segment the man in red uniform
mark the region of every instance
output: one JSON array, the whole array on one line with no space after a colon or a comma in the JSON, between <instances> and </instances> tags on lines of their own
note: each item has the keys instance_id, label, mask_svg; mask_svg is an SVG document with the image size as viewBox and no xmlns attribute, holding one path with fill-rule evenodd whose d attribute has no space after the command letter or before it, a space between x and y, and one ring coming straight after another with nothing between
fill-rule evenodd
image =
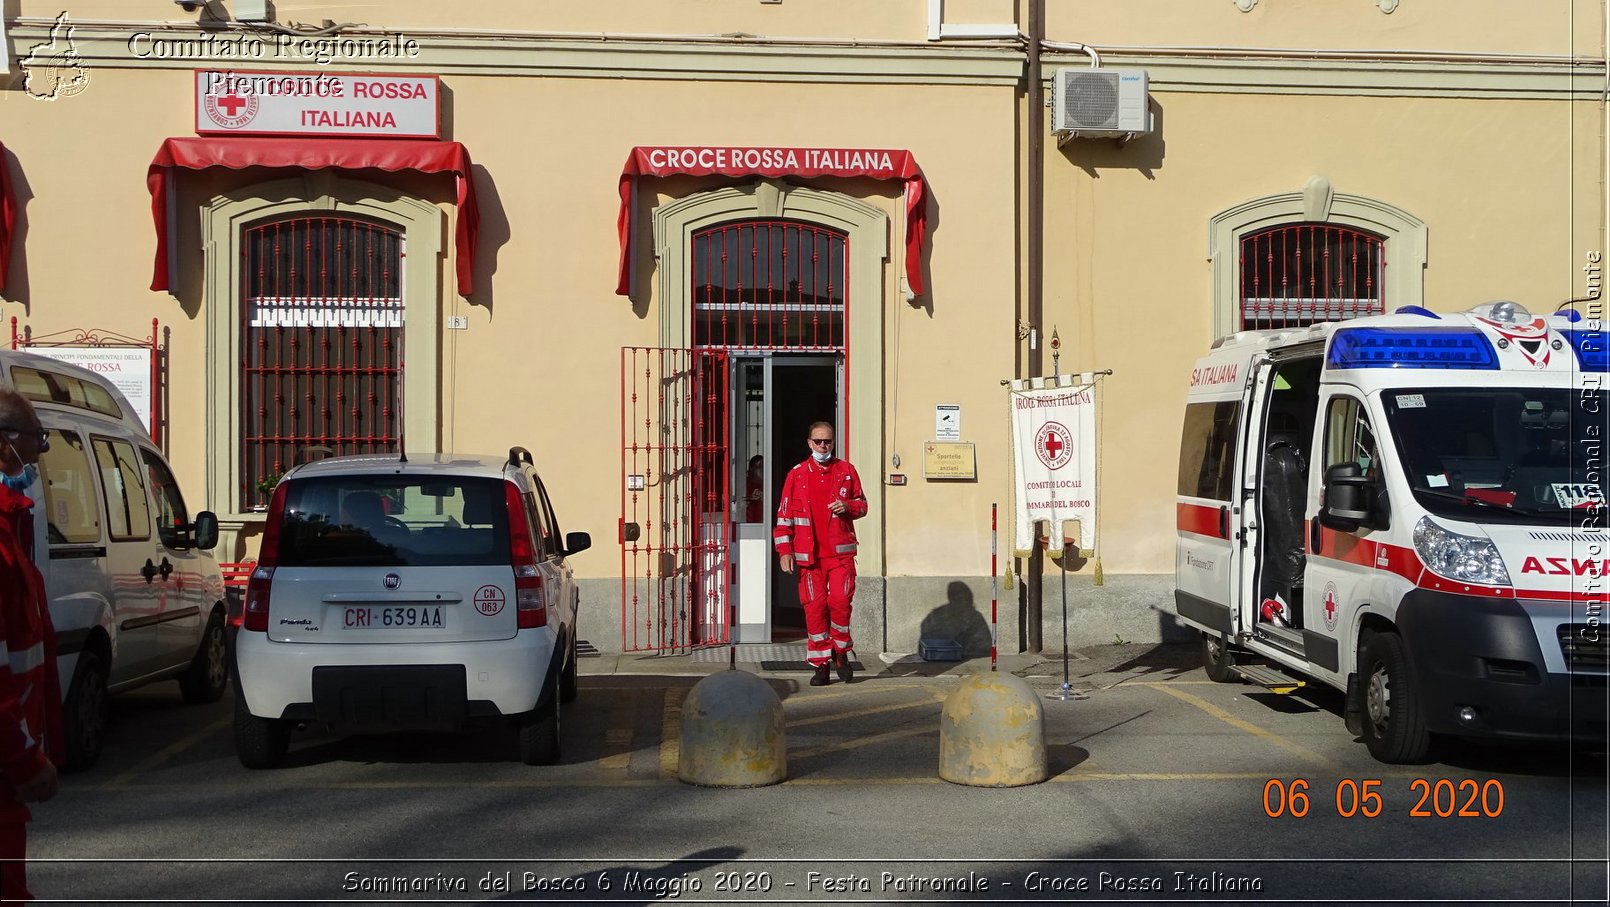
<instances>
[{"instance_id":1,"label":"man in red uniform","mask_svg":"<svg viewBox=\"0 0 1610 907\"><path fill-rule=\"evenodd\" d=\"M36 481L39 454L48 449L48 438L30 402L12 389L0 389L0 522L0 637L9 658L0 663L0 901L11 902L33 900L26 886L26 824L32 817L26 803L48 801L59 789L54 758L61 757L61 704L54 634L41 576L31 557L33 542L32 500L22 492Z\"/></svg>"},{"instance_id":2,"label":"man in red uniform","mask_svg":"<svg viewBox=\"0 0 1610 907\"><path fill-rule=\"evenodd\" d=\"M791 469L787 477L780 498L774 540L783 573L799 573L799 596L804 609L807 634L807 659L815 671L810 683L817 687L830 684L830 669L836 666L840 679L847 683L854 677L849 654L853 646L850 629L857 543L852 521L867 515L867 503L857 472L851 464L834 456L834 428L828 421L811 424L808 434L811 457Z\"/></svg>"}]
</instances>

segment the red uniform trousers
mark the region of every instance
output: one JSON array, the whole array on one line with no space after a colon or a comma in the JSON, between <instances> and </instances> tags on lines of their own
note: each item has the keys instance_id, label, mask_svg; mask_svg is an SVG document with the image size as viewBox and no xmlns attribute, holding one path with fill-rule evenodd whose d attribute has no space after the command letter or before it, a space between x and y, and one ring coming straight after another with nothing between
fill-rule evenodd
<instances>
[{"instance_id":1,"label":"red uniform trousers","mask_svg":"<svg viewBox=\"0 0 1610 907\"><path fill-rule=\"evenodd\" d=\"M824 557L818 565L796 567L799 580L799 596L804 612L807 635L807 661L814 667L829 662L836 653L847 655L853 644L850 629L852 600L854 595L856 574L854 557Z\"/></svg>"},{"instance_id":2,"label":"red uniform trousers","mask_svg":"<svg viewBox=\"0 0 1610 907\"><path fill-rule=\"evenodd\" d=\"M26 827L23 821L11 820L0 822L0 903L19 903L33 901L34 897L26 886Z\"/></svg>"}]
</instances>

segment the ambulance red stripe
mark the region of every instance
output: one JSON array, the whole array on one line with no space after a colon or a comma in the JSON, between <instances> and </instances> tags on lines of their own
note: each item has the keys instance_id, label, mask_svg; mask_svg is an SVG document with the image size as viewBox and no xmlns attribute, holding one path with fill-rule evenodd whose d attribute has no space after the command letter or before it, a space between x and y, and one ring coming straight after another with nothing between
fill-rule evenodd
<instances>
[{"instance_id":1,"label":"ambulance red stripe","mask_svg":"<svg viewBox=\"0 0 1610 907\"><path fill-rule=\"evenodd\" d=\"M1177 503L1177 530L1217 538L1227 538L1220 530L1220 507L1183 503Z\"/></svg>"}]
</instances>

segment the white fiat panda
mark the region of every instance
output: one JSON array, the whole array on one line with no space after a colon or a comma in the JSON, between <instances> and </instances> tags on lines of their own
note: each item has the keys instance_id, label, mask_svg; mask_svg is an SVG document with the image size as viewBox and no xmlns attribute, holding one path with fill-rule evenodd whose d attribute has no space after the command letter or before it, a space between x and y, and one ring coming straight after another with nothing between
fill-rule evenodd
<instances>
[{"instance_id":1,"label":"white fiat panda","mask_svg":"<svg viewBox=\"0 0 1610 907\"><path fill-rule=\"evenodd\" d=\"M299 724L320 724L342 731L456 730L477 719L507 719L517 727L520 757L526 764L552 764L560 755L560 705L577 695L575 630L578 596L567 558L591 546L585 531L562 535L529 451L516 447L504 458L441 454L412 458L363 456L332 458L296 467L275 488L256 567L249 579L236 653L237 675L234 733L239 760L249 768L276 767L287 756L290 732Z\"/></svg>"}]
</instances>

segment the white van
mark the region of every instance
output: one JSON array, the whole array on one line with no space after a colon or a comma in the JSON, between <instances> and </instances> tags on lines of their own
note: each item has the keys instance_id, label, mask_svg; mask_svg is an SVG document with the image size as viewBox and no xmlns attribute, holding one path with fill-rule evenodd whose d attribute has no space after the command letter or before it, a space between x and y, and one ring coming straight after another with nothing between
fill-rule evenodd
<instances>
[{"instance_id":1,"label":"white van","mask_svg":"<svg viewBox=\"0 0 1610 907\"><path fill-rule=\"evenodd\" d=\"M101 753L109 712L108 694L158 680L177 679L186 702L216 702L227 685L224 589L218 565L208 550L218 543L217 517L204 511L191 517L168 464L124 397L103 376L38 354L0 350L3 379L32 401L48 435L49 449L40 456L40 478L27 492L35 501L35 554L42 572L57 636L69 770L88 768Z\"/></svg>"},{"instance_id":2,"label":"white van","mask_svg":"<svg viewBox=\"0 0 1610 907\"><path fill-rule=\"evenodd\" d=\"M1201 631L1208 675L1217 682L1245 679L1285 693L1310 679L1346 691L1345 722L1381 762L1424 760L1433 735L1541 740L1605 740L1607 636L1604 611L1610 575L1610 533L1605 529L1606 331L1569 311L1542 319L1507 301L1441 316L1413 306L1385 315L1282 331L1244 332L1221 339L1191 372L1178 478L1176 608L1181 619Z\"/></svg>"}]
</instances>

